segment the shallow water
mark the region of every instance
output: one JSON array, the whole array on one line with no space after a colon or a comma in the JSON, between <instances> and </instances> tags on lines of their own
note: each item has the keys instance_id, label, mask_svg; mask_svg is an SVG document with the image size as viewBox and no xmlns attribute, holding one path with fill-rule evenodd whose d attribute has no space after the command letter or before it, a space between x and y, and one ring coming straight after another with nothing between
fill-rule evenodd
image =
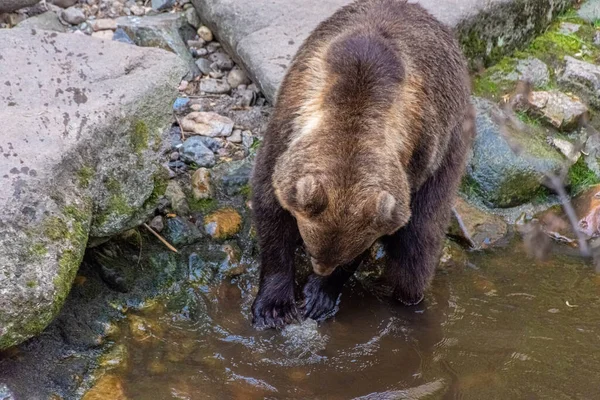
<instances>
[{"instance_id":1,"label":"shallow water","mask_svg":"<svg viewBox=\"0 0 600 400\"><path fill-rule=\"evenodd\" d=\"M257 332L250 326L249 309L255 288L250 277L195 292L208 311L197 318L171 312L161 304L131 314L121 324L121 335L116 344L126 350L127 357L121 368L109 373L122 377L125 392L130 399L255 399L264 398L349 399L363 396L367 399L437 398L442 399L583 399L600 398L600 278L580 259L557 254L545 263L530 260L519 246L489 252L469 254L466 261L450 263L440 269L425 302L420 306L409 308L376 297L358 281L351 282L343 293L340 311L334 318L321 324L308 321L280 332L272 331Z\"/></svg>"}]
</instances>

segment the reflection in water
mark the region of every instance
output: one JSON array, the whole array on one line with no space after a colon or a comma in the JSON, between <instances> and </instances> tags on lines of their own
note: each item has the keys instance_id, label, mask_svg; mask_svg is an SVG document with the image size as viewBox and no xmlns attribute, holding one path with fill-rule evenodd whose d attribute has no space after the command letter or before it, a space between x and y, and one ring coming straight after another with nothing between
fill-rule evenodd
<instances>
[{"instance_id":1,"label":"reflection in water","mask_svg":"<svg viewBox=\"0 0 600 400\"><path fill-rule=\"evenodd\" d=\"M281 332L269 331L257 332L249 325L253 277L246 277L194 293L205 312L192 313L196 318L183 318L180 309L176 313L161 304L135 314L123 322L122 336L117 346L126 346L128 357L114 373L121 375L126 394L132 399L260 399L264 398L349 399L417 399L421 398L474 399L600 398L600 384L596 381L600 367L599 337L600 309L600 281L589 266L577 259L559 255L544 263L535 263L517 247L489 253L470 254L468 262L440 268L432 288L423 304L408 308L374 296L357 281L352 282L343 293L341 308L337 317L318 326L313 320L289 327Z\"/></svg>"}]
</instances>

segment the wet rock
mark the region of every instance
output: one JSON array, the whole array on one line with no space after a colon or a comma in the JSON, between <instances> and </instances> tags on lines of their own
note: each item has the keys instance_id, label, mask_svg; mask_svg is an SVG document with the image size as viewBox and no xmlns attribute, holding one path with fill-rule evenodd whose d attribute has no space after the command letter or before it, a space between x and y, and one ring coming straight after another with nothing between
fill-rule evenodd
<instances>
[{"instance_id":1,"label":"wet rock","mask_svg":"<svg viewBox=\"0 0 600 400\"><path fill-rule=\"evenodd\" d=\"M173 7L176 1L174 0L152 0L151 3L152 8L157 11L161 11Z\"/></svg>"},{"instance_id":2,"label":"wet rock","mask_svg":"<svg viewBox=\"0 0 600 400\"><path fill-rule=\"evenodd\" d=\"M104 400L108 399L115 400L127 400L124 389L122 380L118 376L109 374L101 377L90 390L86 392L82 398L82 400Z\"/></svg>"},{"instance_id":3,"label":"wet rock","mask_svg":"<svg viewBox=\"0 0 600 400\"><path fill-rule=\"evenodd\" d=\"M231 135L233 129L234 123L230 118L222 116L214 112L192 112L184 117L182 121L181 120L182 129L187 132L192 132L204 136L214 137Z\"/></svg>"},{"instance_id":4,"label":"wet rock","mask_svg":"<svg viewBox=\"0 0 600 400\"><path fill-rule=\"evenodd\" d=\"M66 22L72 25L77 25L81 23L85 22L86 18L82 10L76 7L70 7L64 10L63 10L61 14L61 18Z\"/></svg>"},{"instance_id":5,"label":"wet rock","mask_svg":"<svg viewBox=\"0 0 600 400\"><path fill-rule=\"evenodd\" d=\"M201 21L195 9L196 8L191 7L187 9L186 9L184 13L187 21L189 25L190 25L197 29L201 26Z\"/></svg>"},{"instance_id":6,"label":"wet rock","mask_svg":"<svg viewBox=\"0 0 600 400\"><path fill-rule=\"evenodd\" d=\"M226 208L217 211L205 217L204 222L204 226L207 233L216 239L226 239L231 237L238 233L241 228L241 224L242 220L240 214L235 210L231 208Z\"/></svg>"},{"instance_id":7,"label":"wet rock","mask_svg":"<svg viewBox=\"0 0 600 400\"><path fill-rule=\"evenodd\" d=\"M175 181L170 181L167 186L165 196L169 201L171 203L171 207L175 213L181 216L185 216L189 215L190 210L186 198L185 194L179 184Z\"/></svg>"},{"instance_id":8,"label":"wet rock","mask_svg":"<svg viewBox=\"0 0 600 400\"><path fill-rule=\"evenodd\" d=\"M211 42L213 39L213 35L211 31L208 27L204 26L202 26L198 28L197 33L200 38L206 42Z\"/></svg>"},{"instance_id":9,"label":"wet rock","mask_svg":"<svg viewBox=\"0 0 600 400\"><path fill-rule=\"evenodd\" d=\"M50 0L49 3L53 4L56 6L63 8L68 8L77 4L78 0Z\"/></svg>"},{"instance_id":10,"label":"wet rock","mask_svg":"<svg viewBox=\"0 0 600 400\"><path fill-rule=\"evenodd\" d=\"M546 64L537 58L530 57L526 59L518 60L515 70L504 77L502 79L513 81L521 80L529 82L536 87L542 87L548 85L550 81L550 75L549 70Z\"/></svg>"},{"instance_id":11,"label":"wet rock","mask_svg":"<svg viewBox=\"0 0 600 400\"><path fill-rule=\"evenodd\" d=\"M246 73L241 69L237 68L233 68L230 72L227 77L227 81L231 88L236 88L244 84L248 84L249 80Z\"/></svg>"},{"instance_id":12,"label":"wet rock","mask_svg":"<svg viewBox=\"0 0 600 400\"><path fill-rule=\"evenodd\" d=\"M573 199L572 202L574 208L578 219L578 229L587 236L592 238L600 237L600 185L597 185L590 188Z\"/></svg>"},{"instance_id":13,"label":"wet rock","mask_svg":"<svg viewBox=\"0 0 600 400\"><path fill-rule=\"evenodd\" d=\"M473 102L477 111L476 125L477 133L474 144L472 156L468 163L467 172L468 179L476 187L477 191L486 202L495 207L510 207L525 203L530 200L541 187L545 179L545 173L559 170L564 162L563 157L546 142L546 134L535 127L527 128L509 125L505 127L512 143L507 142L499 125L498 121L504 124L506 119L501 110L491 102L483 99L474 98ZM518 147L522 154L516 155L511 146Z\"/></svg>"},{"instance_id":14,"label":"wet rock","mask_svg":"<svg viewBox=\"0 0 600 400\"><path fill-rule=\"evenodd\" d=\"M250 162L244 162L241 166L235 169L229 173L224 175L221 180L223 189L228 196L233 196L239 194L243 189L247 187L250 177L252 170L252 166Z\"/></svg>"},{"instance_id":15,"label":"wet rock","mask_svg":"<svg viewBox=\"0 0 600 400\"><path fill-rule=\"evenodd\" d=\"M559 91L540 91L538 92L532 92L530 97L529 104L533 113L538 115L544 120L558 129L565 131L577 129L580 125L587 118L588 112L587 106L577 99L567 95Z\"/></svg>"},{"instance_id":16,"label":"wet rock","mask_svg":"<svg viewBox=\"0 0 600 400\"><path fill-rule=\"evenodd\" d=\"M231 135L232 136L227 137L227 139L229 142L239 144L237 143L242 143L242 130L238 129L234 129Z\"/></svg>"},{"instance_id":17,"label":"wet rock","mask_svg":"<svg viewBox=\"0 0 600 400\"><path fill-rule=\"evenodd\" d=\"M478 248L485 248L493 246L505 238L508 233L508 226L502 217L486 212L475 206L470 204L462 198L458 197L455 204L455 209L467 232L465 233L460 226L456 216L453 217L451 225L448 231L449 235L458 239L467 245L471 245L470 241Z\"/></svg>"},{"instance_id":18,"label":"wet rock","mask_svg":"<svg viewBox=\"0 0 600 400\"><path fill-rule=\"evenodd\" d=\"M159 233L164 229L164 224L163 217L159 215L160 216L155 216L152 220L149 225L153 230Z\"/></svg>"},{"instance_id":19,"label":"wet rock","mask_svg":"<svg viewBox=\"0 0 600 400\"><path fill-rule=\"evenodd\" d=\"M197 253L193 253L189 255L188 266L188 278L190 282L200 286L206 285L211 282L214 277L214 271L209 264L204 261Z\"/></svg>"},{"instance_id":20,"label":"wet rock","mask_svg":"<svg viewBox=\"0 0 600 400\"><path fill-rule=\"evenodd\" d=\"M94 21L92 25L93 30L96 31L111 30L113 31L117 29L117 24L116 20L112 19L104 18L106 19L99 19Z\"/></svg>"},{"instance_id":21,"label":"wet rock","mask_svg":"<svg viewBox=\"0 0 600 400\"><path fill-rule=\"evenodd\" d=\"M32 6L38 3L41 0L4 0L0 2L0 13L9 13L23 8Z\"/></svg>"},{"instance_id":22,"label":"wet rock","mask_svg":"<svg viewBox=\"0 0 600 400\"><path fill-rule=\"evenodd\" d=\"M180 217L173 218L167 218L166 225L163 234L168 241L175 246L186 245L192 244L198 241L202 237L201 233L195 225L188 221Z\"/></svg>"},{"instance_id":23,"label":"wet rock","mask_svg":"<svg viewBox=\"0 0 600 400\"><path fill-rule=\"evenodd\" d=\"M49 31L62 32L67 32L67 27L62 24L58 16L55 12L49 11L42 14L28 18L21 22L16 26L17 28L30 29L40 29Z\"/></svg>"},{"instance_id":24,"label":"wet rock","mask_svg":"<svg viewBox=\"0 0 600 400\"><path fill-rule=\"evenodd\" d=\"M594 23L598 20L600 20L600 2L594 0L590 0L592 1L587 1L583 3L577 12L578 16L584 20L590 23Z\"/></svg>"},{"instance_id":25,"label":"wet rock","mask_svg":"<svg viewBox=\"0 0 600 400\"><path fill-rule=\"evenodd\" d=\"M600 107L600 67L590 63L578 60L567 55L565 58L566 64L563 74L559 78L559 83L564 86L574 91L588 99L595 107Z\"/></svg>"},{"instance_id":26,"label":"wet rock","mask_svg":"<svg viewBox=\"0 0 600 400\"><path fill-rule=\"evenodd\" d=\"M203 142L202 137L195 136L187 139L182 146L180 155L182 160L189 163L193 163L200 167L211 167L215 165L216 159L214 154Z\"/></svg>"},{"instance_id":27,"label":"wet rock","mask_svg":"<svg viewBox=\"0 0 600 400\"><path fill-rule=\"evenodd\" d=\"M189 26L184 16L180 13L170 13L153 16L139 17L121 17L116 20L119 28L123 29L138 46L147 47L156 47L173 52L180 56L187 64L193 76L199 75L199 71L190 52L189 51L182 36L187 34L183 31Z\"/></svg>"},{"instance_id":28,"label":"wet rock","mask_svg":"<svg viewBox=\"0 0 600 400\"><path fill-rule=\"evenodd\" d=\"M112 39L115 41L132 45L135 45L135 43L123 29L118 28L114 33Z\"/></svg>"},{"instance_id":29,"label":"wet rock","mask_svg":"<svg viewBox=\"0 0 600 400\"><path fill-rule=\"evenodd\" d=\"M200 168L196 170L192 176L191 182L192 188L192 194L195 200L207 199L213 197L213 188L211 182L210 171L205 168Z\"/></svg>"},{"instance_id":30,"label":"wet rock","mask_svg":"<svg viewBox=\"0 0 600 400\"><path fill-rule=\"evenodd\" d=\"M127 349L125 345L121 344L115 344L109 351L101 356L98 362L100 367L106 371L118 368L122 369L126 369L127 359Z\"/></svg>"},{"instance_id":31,"label":"wet rock","mask_svg":"<svg viewBox=\"0 0 600 400\"><path fill-rule=\"evenodd\" d=\"M0 265L0 348L8 347L40 333L58 313L70 290L89 238L107 238L139 225L155 210L155 202L166 186L160 164L161 153L156 143L161 142L172 117L170 105L176 96L176 86L186 69L177 57L156 49L130 48L111 42L95 41L83 36L17 28L0 30L0 54L11 63L0 62L3 96L9 97L11 105L0 104L0 118L4 124L0 137L3 153L11 152L0 159L0 176L10 176L4 181L9 190L0 191ZM31 115L49 115L48 119L32 118ZM95 62L81 62L85 58Z\"/></svg>"},{"instance_id":32,"label":"wet rock","mask_svg":"<svg viewBox=\"0 0 600 400\"><path fill-rule=\"evenodd\" d=\"M232 278L241 275L245 273L247 268L247 264L241 262L242 252L240 247L235 243L227 243L221 246L221 251L226 254L226 259L222 263L219 270L222 275L227 278Z\"/></svg>"},{"instance_id":33,"label":"wet rock","mask_svg":"<svg viewBox=\"0 0 600 400\"><path fill-rule=\"evenodd\" d=\"M227 82L221 79L208 78L201 80L200 85L200 91L209 94L228 94L231 90L231 88Z\"/></svg>"},{"instance_id":34,"label":"wet rock","mask_svg":"<svg viewBox=\"0 0 600 400\"><path fill-rule=\"evenodd\" d=\"M564 35L570 35L575 33L578 32L581 27L581 25L567 22L562 22L559 27L559 33L563 34Z\"/></svg>"},{"instance_id":35,"label":"wet rock","mask_svg":"<svg viewBox=\"0 0 600 400\"><path fill-rule=\"evenodd\" d=\"M196 64L200 71L205 75L209 75L212 71L212 66L211 68L212 63L210 60L203 58L199 58L196 62Z\"/></svg>"}]
</instances>

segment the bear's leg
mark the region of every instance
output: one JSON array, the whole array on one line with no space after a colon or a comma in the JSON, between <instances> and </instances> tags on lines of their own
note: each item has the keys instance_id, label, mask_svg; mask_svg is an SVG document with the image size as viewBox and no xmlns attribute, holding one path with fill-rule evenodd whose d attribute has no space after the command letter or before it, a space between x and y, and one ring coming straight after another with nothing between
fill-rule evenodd
<instances>
[{"instance_id":1,"label":"bear's leg","mask_svg":"<svg viewBox=\"0 0 600 400\"><path fill-rule=\"evenodd\" d=\"M299 318L294 295L295 275L294 256L296 248L300 240L300 235L294 217L280 206L271 190L266 190L253 198L253 208L260 249L260 287L252 308L254 326L260 329L273 328L280 328Z\"/></svg>"},{"instance_id":2,"label":"bear's leg","mask_svg":"<svg viewBox=\"0 0 600 400\"><path fill-rule=\"evenodd\" d=\"M365 256L363 254L349 264L342 266L336 268L331 275L325 277L319 276L313 273L309 276L308 280L303 289L304 300L303 311L304 318L310 318L319 321L324 320L334 315L338 309L338 301L344 284L354 273L360 265Z\"/></svg>"},{"instance_id":3,"label":"bear's leg","mask_svg":"<svg viewBox=\"0 0 600 400\"><path fill-rule=\"evenodd\" d=\"M387 256L386 279L394 289L394 297L407 305L418 304L423 298L425 290L432 279L439 260L455 197L464 169L468 148L474 135L473 116L470 112L462 126L458 126L452 136L446 155L440 167L411 198L411 218L408 224L392 235L383 238Z\"/></svg>"}]
</instances>

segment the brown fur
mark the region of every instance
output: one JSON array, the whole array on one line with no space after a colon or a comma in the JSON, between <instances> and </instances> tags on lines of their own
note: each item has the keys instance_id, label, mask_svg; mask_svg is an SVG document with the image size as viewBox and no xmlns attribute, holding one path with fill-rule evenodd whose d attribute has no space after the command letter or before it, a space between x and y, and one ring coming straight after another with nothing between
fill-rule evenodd
<instances>
[{"instance_id":1,"label":"brown fur","mask_svg":"<svg viewBox=\"0 0 600 400\"><path fill-rule=\"evenodd\" d=\"M385 243L388 256L387 274L398 298L407 303L419 302L437 263L451 207L474 131L466 63L451 32L419 6L400 0L360 0L340 10L317 28L299 50L281 86L274 114L257 157L253 180L253 202L261 252L261 286L253 308L255 325L269 327L280 326L296 318L293 253L299 242L303 241L312 258L315 272L326 277L311 277L305 289L305 317L322 318L333 309L343 283L358 266L362 254L379 238Z\"/></svg>"}]
</instances>

